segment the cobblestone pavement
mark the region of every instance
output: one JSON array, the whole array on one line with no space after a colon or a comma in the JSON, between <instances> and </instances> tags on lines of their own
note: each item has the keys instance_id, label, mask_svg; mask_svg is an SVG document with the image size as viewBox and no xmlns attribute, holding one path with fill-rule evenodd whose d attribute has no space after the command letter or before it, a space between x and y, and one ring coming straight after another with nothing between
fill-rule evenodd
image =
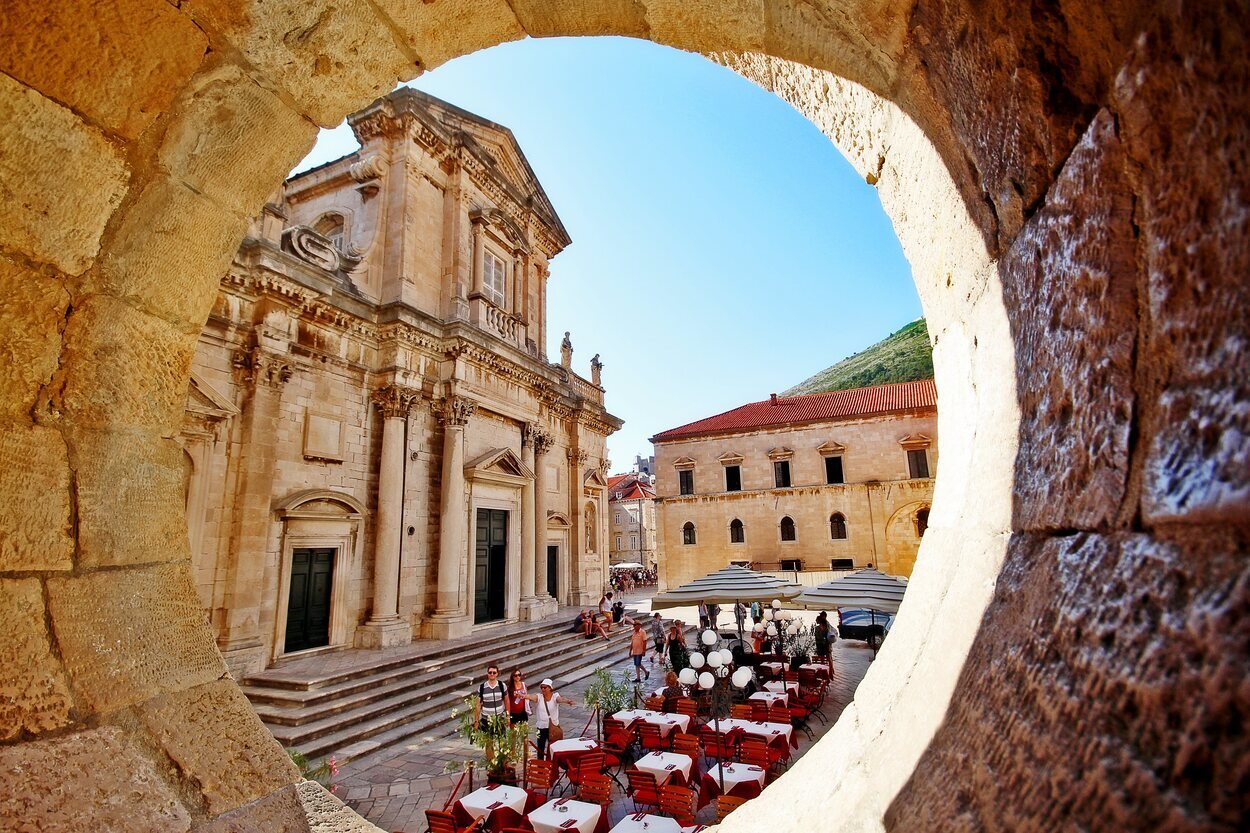
<instances>
[{"instance_id":1,"label":"cobblestone pavement","mask_svg":"<svg viewBox=\"0 0 1250 833\"><path fill-rule=\"evenodd\" d=\"M479 751L454 736L397 745L354 760L342 768L336 780L337 794L356 811L384 830L420 833L426 829L424 810L430 808L441 809L461 777L460 773L444 774L447 764L475 760ZM823 712L827 722L812 720L812 730L817 740L834 722L851 699L871 660L872 652L863 642L838 640L833 647L835 678L830 687ZM561 711L567 734L573 736L588 724L591 714L582 704L586 688L594 681L592 676L563 689L560 693L579 703L577 707L562 707ZM609 812L609 820L613 825L632 810L632 804L619 788ZM713 801L700 813L699 822L714 820L715 805ZM803 755L813 742L800 732L800 746L794 756ZM653 670L648 691L658 687L659 673ZM624 655L620 664L613 666L613 672L623 672L628 664ZM474 786L482 786L485 776L477 771ZM587 733L593 736L596 727L590 725ZM467 791L467 780L458 794ZM526 681L536 687L537 680Z\"/></svg>"}]
</instances>

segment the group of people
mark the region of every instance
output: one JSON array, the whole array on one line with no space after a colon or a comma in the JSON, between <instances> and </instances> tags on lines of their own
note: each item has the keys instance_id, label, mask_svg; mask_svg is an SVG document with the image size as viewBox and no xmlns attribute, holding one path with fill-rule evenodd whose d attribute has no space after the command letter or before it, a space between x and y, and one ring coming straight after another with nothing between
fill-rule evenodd
<instances>
[{"instance_id":1,"label":"group of people","mask_svg":"<svg viewBox=\"0 0 1250 833\"><path fill-rule=\"evenodd\" d=\"M623 601L614 598L614 593L610 590L601 597L597 611L582 609L574 620L569 630L570 633L582 633L588 638L592 638L597 634L606 640L610 639L610 634L613 626L629 620L625 613L625 606Z\"/></svg>"},{"instance_id":2,"label":"group of people","mask_svg":"<svg viewBox=\"0 0 1250 833\"><path fill-rule=\"evenodd\" d=\"M613 570L609 581L614 590L620 592L626 592L641 586L654 586L657 582L656 570L634 569L636 570Z\"/></svg>"},{"instance_id":3,"label":"group of people","mask_svg":"<svg viewBox=\"0 0 1250 833\"><path fill-rule=\"evenodd\" d=\"M508 681L500 680L498 667L492 664L487 667L487 680L478 686L474 722L481 731L493 736L502 733L504 727L528 722L532 714L537 732L536 744L539 758L544 758L549 741L553 733L560 734L560 704L575 706L576 702L555 692L553 681L549 678L542 680L537 693L528 693L521 669L514 669Z\"/></svg>"}]
</instances>

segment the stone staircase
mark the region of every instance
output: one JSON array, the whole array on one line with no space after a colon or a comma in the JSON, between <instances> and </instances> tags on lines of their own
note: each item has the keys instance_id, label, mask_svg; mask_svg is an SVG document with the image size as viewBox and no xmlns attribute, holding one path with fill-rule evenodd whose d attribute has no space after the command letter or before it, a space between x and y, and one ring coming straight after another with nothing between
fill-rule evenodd
<instances>
[{"instance_id":1,"label":"stone staircase","mask_svg":"<svg viewBox=\"0 0 1250 833\"><path fill-rule=\"evenodd\" d=\"M537 691L538 681L550 676L559 686L580 680L600 668L623 662L627 658L630 627L615 627L609 641L565 632L576 611L558 617L535 623L512 623L475 631L471 640L423 643L381 651L357 651L299 659L246 678L240 686L258 715L280 743L313 759L333 754L341 763L398 742L421 743L455 733L456 725L450 713L484 678L487 663L498 664L502 678L520 666L531 689Z\"/></svg>"}]
</instances>

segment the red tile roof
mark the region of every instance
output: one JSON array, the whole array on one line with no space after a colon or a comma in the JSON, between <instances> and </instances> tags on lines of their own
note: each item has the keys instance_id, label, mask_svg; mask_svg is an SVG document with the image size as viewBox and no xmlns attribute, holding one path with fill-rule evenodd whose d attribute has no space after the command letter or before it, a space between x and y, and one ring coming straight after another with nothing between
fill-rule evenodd
<instances>
[{"instance_id":1,"label":"red tile roof","mask_svg":"<svg viewBox=\"0 0 1250 833\"><path fill-rule=\"evenodd\" d=\"M908 410L936 408L937 396L934 380L921 380L862 388L771 399L747 404L723 413L664 431L651 438L651 442L662 442L696 436L745 431L777 426L868 416Z\"/></svg>"}]
</instances>

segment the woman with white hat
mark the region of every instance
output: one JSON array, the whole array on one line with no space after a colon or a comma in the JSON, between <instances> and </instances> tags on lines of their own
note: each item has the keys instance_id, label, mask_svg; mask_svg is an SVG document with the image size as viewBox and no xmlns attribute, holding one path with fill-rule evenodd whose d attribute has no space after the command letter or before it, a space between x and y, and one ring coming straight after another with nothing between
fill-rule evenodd
<instances>
[{"instance_id":1,"label":"woman with white hat","mask_svg":"<svg viewBox=\"0 0 1250 833\"><path fill-rule=\"evenodd\" d=\"M575 707L575 702L553 691L553 681L548 677L540 683L540 693L536 695L528 695L527 699L535 703L534 718L537 731L537 746L539 759L545 759L548 741L562 739L563 733L560 724L559 708L560 702Z\"/></svg>"}]
</instances>

